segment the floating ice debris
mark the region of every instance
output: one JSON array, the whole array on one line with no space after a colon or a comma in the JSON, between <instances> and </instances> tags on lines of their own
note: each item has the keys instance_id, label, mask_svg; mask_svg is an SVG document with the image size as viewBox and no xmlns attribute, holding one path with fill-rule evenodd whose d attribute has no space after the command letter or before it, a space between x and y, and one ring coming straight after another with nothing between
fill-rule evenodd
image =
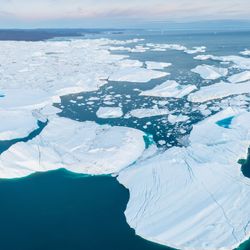
<instances>
[{"instance_id":1,"label":"floating ice debris","mask_svg":"<svg viewBox=\"0 0 250 250\"><path fill-rule=\"evenodd\" d=\"M135 82L142 83L147 82L153 79L160 78L168 75L169 73L153 70L151 70L143 68L132 67L128 67L126 68L117 70L117 71L110 75L109 80L110 81L118 81L131 82Z\"/></svg>"},{"instance_id":2,"label":"floating ice debris","mask_svg":"<svg viewBox=\"0 0 250 250\"><path fill-rule=\"evenodd\" d=\"M160 116L169 114L169 110L165 109L159 109L155 107L156 108L150 108L146 109L148 108L135 109L129 112L129 115L134 117L141 118L157 116Z\"/></svg>"},{"instance_id":3,"label":"floating ice debris","mask_svg":"<svg viewBox=\"0 0 250 250\"><path fill-rule=\"evenodd\" d=\"M65 168L73 172L89 174L108 174L116 172L131 164L139 158L145 149L144 136L143 132L130 128L121 127L101 126L91 122L85 122L83 123L64 118L52 118L49 122L40 135L25 143L21 142L14 145L7 151L0 155L0 178L14 178L26 176L35 172L52 170L60 168Z\"/></svg>"},{"instance_id":4,"label":"floating ice debris","mask_svg":"<svg viewBox=\"0 0 250 250\"><path fill-rule=\"evenodd\" d=\"M205 46L201 46L199 47L194 47L191 49L187 49L183 51L188 54L205 53L206 51L206 47Z\"/></svg>"},{"instance_id":5,"label":"floating ice debris","mask_svg":"<svg viewBox=\"0 0 250 250\"><path fill-rule=\"evenodd\" d=\"M181 122L185 122L189 120L189 117L185 115L174 115L170 114L168 117L168 121L172 124L178 123Z\"/></svg>"},{"instance_id":6,"label":"floating ice debris","mask_svg":"<svg viewBox=\"0 0 250 250\"><path fill-rule=\"evenodd\" d=\"M161 70L168 67L172 65L171 63L159 62L149 61L147 61L145 62L147 69L157 70Z\"/></svg>"},{"instance_id":7,"label":"floating ice debris","mask_svg":"<svg viewBox=\"0 0 250 250\"><path fill-rule=\"evenodd\" d=\"M250 71L245 71L231 76L228 78L228 82L229 81L233 83L237 83L246 81L250 80Z\"/></svg>"},{"instance_id":8,"label":"floating ice debris","mask_svg":"<svg viewBox=\"0 0 250 250\"><path fill-rule=\"evenodd\" d=\"M146 96L164 97L168 97L181 98L187 95L193 91L197 89L195 85L181 85L175 81L171 80L169 80L157 86L151 90L144 91L139 95Z\"/></svg>"},{"instance_id":9,"label":"floating ice debris","mask_svg":"<svg viewBox=\"0 0 250 250\"><path fill-rule=\"evenodd\" d=\"M215 84L203 87L199 90L193 93L188 96L188 100L192 102L205 102L210 100L219 99L232 95L248 93L250 93L250 82L248 81L249 82L239 83L234 84L232 83L220 82Z\"/></svg>"},{"instance_id":10,"label":"floating ice debris","mask_svg":"<svg viewBox=\"0 0 250 250\"><path fill-rule=\"evenodd\" d=\"M235 66L236 66L241 69L250 69L250 58L247 58L239 56L222 56L204 55L199 55L195 57L194 58L194 59L201 60L211 60L225 62L231 62L235 64Z\"/></svg>"},{"instance_id":11,"label":"floating ice debris","mask_svg":"<svg viewBox=\"0 0 250 250\"><path fill-rule=\"evenodd\" d=\"M105 119L112 118L118 118L122 116L123 116L123 112L121 108L119 107L100 107L97 112L97 114L96 112L97 117Z\"/></svg>"},{"instance_id":12,"label":"floating ice debris","mask_svg":"<svg viewBox=\"0 0 250 250\"><path fill-rule=\"evenodd\" d=\"M244 51L240 52L240 54L246 56L250 56L250 50L245 49Z\"/></svg>"},{"instance_id":13,"label":"floating ice debris","mask_svg":"<svg viewBox=\"0 0 250 250\"><path fill-rule=\"evenodd\" d=\"M178 249L189 250L198 250L233 249L250 237L250 216L249 212L250 208L249 200L250 192L250 179L243 176L238 160L246 157L248 148L250 144L250 131L249 127L250 119L250 113L244 112L242 113L229 109L209 118L195 126L189 138L190 147L174 147L161 154L140 162L122 171L119 175L118 180L129 189L130 197L125 214L129 225L134 228L137 234L146 239ZM229 129L216 125L218 121L234 116Z\"/></svg>"},{"instance_id":14,"label":"floating ice debris","mask_svg":"<svg viewBox=\"0 0 250 250\"><path fill-rule=\"evenodd\" d=\"M214 66L206 65L201 65L191 70L191 71L200 75L203 79L210 80L214 80L227 75L228 73L228 69L224 68L218 68Z\"/></svg>"}]
</instances>

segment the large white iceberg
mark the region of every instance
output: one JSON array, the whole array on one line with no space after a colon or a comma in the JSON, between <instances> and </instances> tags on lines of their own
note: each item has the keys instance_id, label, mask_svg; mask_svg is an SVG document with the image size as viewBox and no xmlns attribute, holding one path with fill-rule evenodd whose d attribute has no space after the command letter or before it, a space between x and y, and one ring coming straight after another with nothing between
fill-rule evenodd
<instances>
[{"instance_id":1,"label":"large white iceberg","mask_svg":"<svg viewBox=\"0 0 250 250\"><path fill-rule=\"evenodd\" d=\"M250 235L250 206L249 202L250 190L250 179L243 176L238 160L247 156L247 150L250 144L250 113L230 109L209 118L194 127L189 139L190 146L181 148L177 147L172 148L163 153L129 167L120 173L118 180L130 190L130 198L125 214L129 225L134 228L137 234L149 240L179 249L206 250L232 249L236 247L242 242L248 239Z\"/></svg>"},{"instance_id":2,"label":"large white iceberg","mask_svg":"<svg viewBox=\"0 0 250 250\"><path fill-rule=\"evenodd\" d=\"M113 127L106 125L102 126L92 122L79 122L64 118L53 117L49 122L40 135L27 142L20 142L12 146L11 148L0 155L0 178L14 178L26 176L35 172L53 170L60 168L65 168L76 173L93 174L108 174L117 172L131 164L139 158L145 149L144 137L144 133L135 129L123 127Z\"/></svg>"},{"instance_id":3,"label":"large white iceberg","mask_svg":"<svg viewBox=\"0 0 250 250\"><path fill-rule=\"evenodd\" d=\"M214 80L227 75L228 74L228 70L225 68L218 68L214 66L206 65L200 65L195 68L191 70L191 71L200 75L203 79L210 80Z\"/></svg>"},{"instance_id":4,"label":"large white iceberg","mask_svg":"<svg viewBox=\"0 0 250 250\"><path fill-rule=\"evenodd\" d=\"M169 80L161 84L150 90L144 91L141 92L140 95L145 96L165 97L168 97L181 98L188 95L190 93L197 89L195 85L181 85L175 81L173 80Z\"/></svg>"}]
</instances>

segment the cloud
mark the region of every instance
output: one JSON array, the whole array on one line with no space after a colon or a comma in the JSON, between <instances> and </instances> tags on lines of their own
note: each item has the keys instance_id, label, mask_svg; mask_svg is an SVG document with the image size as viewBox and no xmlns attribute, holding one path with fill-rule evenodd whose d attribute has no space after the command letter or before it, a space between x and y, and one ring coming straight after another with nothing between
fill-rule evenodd
<instances>
[{"instance_id":1,"label":"cloud","mask_svg":"<svg viewBox=\"0 0 250 250\"><path fill-rule=\"evenodd\" d=\"M18 19L22 21L28 21L33 22L45 20L44 21L69 20L109 20L123 19L124 21L145 20L149 21L152 20L164 21L193 20L233 19L250 19L250 0L210 0L208 1L188 0L130 0L48 0L39 1L35 0L0 0L0 15L1 19L13 17L13 20Z\"/></svg>"}]
</instances>

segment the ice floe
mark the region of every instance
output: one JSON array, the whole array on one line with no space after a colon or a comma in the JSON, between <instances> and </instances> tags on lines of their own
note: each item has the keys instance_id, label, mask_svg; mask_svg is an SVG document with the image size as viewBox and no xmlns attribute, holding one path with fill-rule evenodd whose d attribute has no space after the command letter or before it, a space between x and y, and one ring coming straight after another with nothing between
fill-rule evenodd
<instances>
[{"instance_id":1,"label":"ice floe","mask_svg":"<svg viewBox=\"0 0 250 250\"><path fill-rule=\"evenodd\" d=\"M123 116L123 112L121 108L119 107L100 107L97 112L97 114L96 112L97 117L106 119L111 118L118 118L122 116Z\"/></svg>"},{"instance_id":2,"label":"ice floe","mask_svg":"<svg viewBox=\"0 0 250 250\"><path fill-rule=\"evenodd\" d=\"M192 93L188 96L188 100L192 102L205 102L210 100L219 99L233 95L248 93L250 93L250 83L249 81L242 83L234 83L236 84L230 83L223 82L221 82L211 85L203 87L199 90L193 93Z\"/></svg>"},{"instance_id":3,"label":"ice floe","mask_svg":"<svg viewBox=\"0 0 250 250\"><path fill-rule=\"evenodd\" d=\"M113 127L106 125L102 126L92 122L79 122L64 118L59 118L55 117L50 120L48 124L43 130L40 135L27 142L20 142L12 146L11 148L0 155L0 178L14 178L26 176L35 172L52 170L60 168L65 168L74 172L88 174L107 174L114 173L131 164L142 154L145 148L145 143L143 138L144 133L135 129L123 127Z\"/></svg>"},{"instance_id":4,"label":"ice floe","mask_svg":"<svg viewBox=\"0 0 250 250\"><path fill-rule=\"evenodd\" d=\"M135 109L129 112L128 115L131 116L139 118L151 117L156 116L160 116L169 114L169 110L165 109L160 109L156 107L154 108L147 108L149 109L145 108Z\"/></svg>"},{"instance_id":5,"label":"ice floe","mask_svg":"<svg viewBox=\"0 0 250 250\"><path fill-rule=\"evenodd\" d=\"M168 67L172 65L171 63L159 62L149 61L147 61L145 62L147 69L156 70L161 70Z\"/></svg>"},{"instance_id":6,"label":"ice floe","mask_svg":"<svg viewBox=\"0 0 250 250\"><path fill-rule=\"evenodd\" d=\"M126 67L128 68L120 69L118 70L109 76L109 81L117 81L132 82L136 82L140 83L149 82L150 80L160 78L169 75L169 73L159 71L136 67Z\"/></svg>"},{"instance_id":7,"label":"ice floe","mask_svg":"<svg viewBox=\"0 0 250 250\"><path fill-rule=\"evenodd\" d=\"M141 92L140 95L145 96L165 97L168 97L181 98L188 95L190 93L197 89L195 85L181 85L177 82L173 80L169 80L161 84L150 90L144 91Z\"/></svg>"},{"instance_id":8,"label":"ice floe","mask_svg":"<svg viewBox=\"0 0 250 250\"><path fill-rule=\"evenodd\" d=\"M223 56L205 55L199 55L195 57L194 58L194 59L201 60L209 60L220 61L225 63L227 62L231 62L235 64L235 66L241 69L250 69L250 58L244 58L246 57L231 55L233 56Z\"/></svg>"},{"instance_id":9,"label":"ice floe","mask_svg":"<svg viewBox=\"0 0 250 250\"><path fill-rule=\"evenodd\" d=\"M12 140L18 138L22 138L26 137L33 131L38 128L38 121L34 115L30 112L26 110L6 110L0 109L0 141L8 140Z\"/></svg>"},{"instance_id":10,"label":"ice floe","mask_svg":"<svg viewBox=\"0 0 250 250\"><path fill-rule=\"evenodd\" d=\"M230 108L213 116L194 126L189 139L190 146L181 148L177 147L172 148L163 153L129 167L120 173L118 180L130 190L130 198L125 214L129 225L135 229L136 233L146 239L179 249L187 250L202 250L234 249L242 242L248 239L250 235L250 216L249 212L250 180L243 176L238 160L246 157L250 141L250 131L249 127L250 119L250 113ZM223 120L230 118L231 122L227 127L220 126Z\"/></svg>"},{"instance_id":11,"label":"ice floe","mask_svg":"<svg viewBox=\"0 0 250 250\"><path fill-rule=\"evenodd\" d=\"M250 80L250 71L246 71L236 74L233 75L228 78L228 81L232 83L238 83Z\"/></svg>"},{"instance_id":12,"label":"ice floe","mask_svg":"<svg viewBox=\"0 0 250 250\"><path fill-rule=\"evenodd\" d=\"M224 68L218 68L214 66L206 65L200 65L195 68L191 70L191 71L200 75L203 79L210 80L214 80L227 75L228 73L228 69Z\"/></svg>"},{"instance_id":13,"label":"ice floe","mask_svg":"<svg viewBox=\"0 0 250 250\"><path fill-rule=\"evenodd\" d=\"M194 47L191 49L187 49L183 51L188 54L205 53L206 51L206 47L205 46L201 46L199 47Z\"/></svg>"}]
</instances>

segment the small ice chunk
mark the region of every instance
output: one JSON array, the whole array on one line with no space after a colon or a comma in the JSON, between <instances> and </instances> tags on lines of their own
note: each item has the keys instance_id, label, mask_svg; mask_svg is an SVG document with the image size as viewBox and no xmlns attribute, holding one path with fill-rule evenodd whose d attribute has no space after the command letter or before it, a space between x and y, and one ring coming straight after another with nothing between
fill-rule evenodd
<instances>
[{"instance_id":1,"label":"small ice chunk","mask_svg":"<svg viewBox=\"0 0 250 250\"><path fill-rule=\"evenodd\" d=\"M134 117L141 118L151 117L156 116L160 116L169 114L169 110L165 109L159 109L155 107L155 108L148 109L144 108L139 109L135 109L129 112L129 115Z\"/></svg>"},{"instance_id":2,"label":"small ice chunk","mask_svg":"<svg viewBox=\"0 0 250 250\"><path fill-rule=\"evenodd\" d=\"M172 124L178 123L181 122L185 122L189 120L189 117L185 115L174 115L170 114L168 117L168 121Z\"/></svg>"},{"instance_id":3,"label":"small ice chunk","mask_svg":"<svg viewBox=\"0 0 250 250\"><path fill-rule=\"evenodd\" d=\"M114 118L118 118L123 116L123 112L121 108L119 107L100 107L97 112L97 114L96 112L97 117L105 119Z\"/></svg>"},{"instance_id":4,"label":"small ice chunk","mask_svg":"<svg viewBox=\"0 0 250 250\"><path fill-rule=\"evenodd\" d=\"M172 65L171 63L161 62L147 61L145 62L147 69L156 70L163 70L163 69L168 67Z\"/></svg>"}]
</instances>

